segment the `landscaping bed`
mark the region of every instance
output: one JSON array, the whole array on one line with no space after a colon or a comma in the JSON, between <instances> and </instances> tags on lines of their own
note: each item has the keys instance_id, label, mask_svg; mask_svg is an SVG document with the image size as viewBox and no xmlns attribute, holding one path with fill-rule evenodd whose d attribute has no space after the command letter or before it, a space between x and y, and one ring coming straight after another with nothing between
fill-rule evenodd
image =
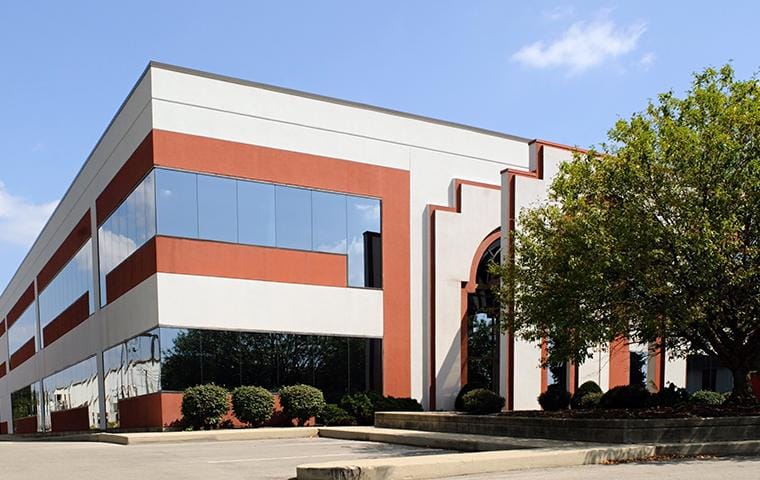
<instances>
[{"instance_id":1,"label":"landscaping bed","mask_svg":"<svg viewBox=\"0 0 760 480\"><path fill-rule=\"evenodd\" d=\"M742 406L720 405L716 406L708 405L683 405L674 407L665 407L634 409L565 409L557 411L544 411L540 410L530 411L519 411L503 412L498 415L510 417L568 418L573 419L661 419L694 418L737 417L756 416L760 417L760 406Z\"/></svg>"}]
</instances>

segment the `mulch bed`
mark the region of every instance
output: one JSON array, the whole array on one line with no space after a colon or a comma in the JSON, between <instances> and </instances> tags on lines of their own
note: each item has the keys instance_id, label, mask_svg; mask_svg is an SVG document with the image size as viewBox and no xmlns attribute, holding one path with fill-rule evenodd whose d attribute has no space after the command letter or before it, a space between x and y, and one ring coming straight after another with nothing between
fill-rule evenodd
<instances>
[{"instance_id":1,"label":"mulch bed","mask_svg":"<svg viewBox=\"0 0 760 480\"><path fill-rule=\"evenodd\" d=\"M685 418L727 417L748 416L760 416L760 406L734 406L728 405L714 406L682 405L684 406L635 409L590 409L562 410L553 412L541 411L517 411L503 412L499 415L514 417L570 418L583 419L652 419Z\"/></svg>"}]
</instances>

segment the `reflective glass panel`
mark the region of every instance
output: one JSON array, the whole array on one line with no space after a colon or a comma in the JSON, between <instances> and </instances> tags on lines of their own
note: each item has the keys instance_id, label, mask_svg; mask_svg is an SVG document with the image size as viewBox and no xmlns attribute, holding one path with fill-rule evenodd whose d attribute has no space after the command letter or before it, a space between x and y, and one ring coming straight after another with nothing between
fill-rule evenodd
<instances>
[{"instance_id":1,"label":"reflective glass panel","mask_svg":"<svg viewBox=\"0 0 760 480\"><path fill-rule=\"evenodd\" d=\"M107 301L107 286L108 274L147 241L155 235L155 190L154 173L150 172L146 177L99 228L98 233L101 305L105 305Z\"/></svg>"},{"instance_id":2,"label":"reflective glass panel","mask_svg":"<svg viewBox=\"0 0 760 480\"><path fill-rule=\"evenodd\" d=\"M231 179L204 175L198 175L198 218L199 238L209 240L232 242L238 242L237 223L237 200L236 181Z\"/></svg>"},{"instance_id":3,"label":"reflective glass panel","mask_svg":"<svg viewBox=\"0 0 760 480\"><path fill-rule=\"evenodd\" d=\"M120 399L128 398L157 392L161 390L160 375L160 345L158 328L130 339L103 352L107 423L109 427L118 426L118 404Z\"/></svg>"},{"instance_id":4,"label":"reflective glass panel","mask_svg":"<svg viewBox=\"0 0 760 480\"><path fill-rule=\"evenodd\" d=\"M347 248L346 231L347 227L346 218L346 211L347 203L345 195L316 191L312 191L313 230L313 250L324 252L345 254Z\"/></svg>"},{"instance_id":5,"label":"reflective glass panel","mask_svg":"<svg viewBox=\"0 0 760 480\"><path fill-rule=\"evenodd\" d=\"M381 276L381 207L380 200L353 196L347 196L348 256L348 285L362 287L381 287L378 281Z\"/></svg>"},{"instance_id":6,"label":"reflective glass panel","mask_svg":"<svg viewBox=\"0 0 760 480\"><path fill-rule=\"evenodd\" d=\"M276 224L276 245L279 247L306 250L311 250L312 246L311 191L303 189L281 186L275 186Z\"/></svg>"},{"instance_id":7,"label":"reflective glass panel","mask_svg":"<svg viewBox=\"0 0 760 480\"><path fill-rule=\"evenodd\" d=\"M15 391L11 393L12 417L14 421L19 419L36 416L38 412L40 399L38 382Z\"/></svg>"},{"instance_id":8,"label":"reflective glass panel","mask_svg":"<svg viewBox=\"0 0 760 480\"><path fill-rule=\"evenodd\" d=\"M40 309L40 326L43 328L70 306L79 300L87 302L90 315L94 310L94 298L92 274L93 265L92 260L92 243L90 239L69 261L39 295Z\"/></svg>"},{"instance_id":9,"label":"reflective glass panel","mask_svg":"<svg viewBox=\"0 0 760 480\"><path fill-rule=\"evenodd\" d=\"M91 357L83 361L43 379L43 396L46 409L45 424L45 430L59 431L58 422L65 423L70 430L75 423L76 429L86 430L90 428L95 429L99 427L99 419L100 415L96 357ZM86 417L87 423L83 423Z\"/></svg>"},{"instance_id":10,"label":"reflective glass panel","mask_svg":"<svg viewBox=\"0 0 760 480\"><path fill-rule=\"evenodd\" d=\"M36 311L35 302L33 301L10 327L8 330L8 338L9 356L21 349L25 344L31 340L35 343L35 347L34 351L36 352L36 342L34 341L36 337Z\"/></svg>"},{"instance_id":11,"label":"reflective glass panel","mask_svg":"<svg viewBox=\"0 0 760 480\"><path fill-rule=\"evenodd\" d=\"M275 246L275 185L254 182L238 181L238 220L239 242L245 244Z\"/></svg>"},{"instance_id":12,"label":"reflective glass panel","mask_svg":"<svg viewBox=\"0 0 760 480\"><path fill-rule=\"evenodd\" d=\"M198 238L198 213L197 190L197 174L176 171L157 169L155 173L156 179L157 232L162 235L190 238Z\"/></svg>"}]
</instances>

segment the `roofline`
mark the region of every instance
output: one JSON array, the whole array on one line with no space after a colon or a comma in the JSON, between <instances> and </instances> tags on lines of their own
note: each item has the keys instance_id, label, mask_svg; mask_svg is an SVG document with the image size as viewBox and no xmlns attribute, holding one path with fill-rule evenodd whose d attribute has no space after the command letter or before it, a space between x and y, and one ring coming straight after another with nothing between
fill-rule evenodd
<instances>
[{"instance_id":1,"label":"roofline","mask_svg":"<svg viewBox=\"0 0 760 480\"><path fill-rule=\"evenodd\" d=\"M61 207L63 199L67 197L76 181L114 123L121 113L138 86L149 72L151 68L155 68L238 84L330 103L382 113L444 126L456 128L525 143L536 141L528 138L496 131L400 111L358 102L351 101L272 85L175 65L151 60L144 69L107 125L75 175L63 195L34 240L0 295L0 299L6 296L20 269L29 259L32 252L52 220L56 215ZM32 280L36 280L36 274Z\"/></svg>"},{"instance_id":2,"label":"roofline","mask_svg":"<svg viewBox=\"0 0 760 480\"><path fill-rule=\"evenodd\" d=\"M372 111L429 123L456 128L525 143L529 143L532 139L519 136L459 123L410 113L369 104L342 99L258 82L213 73L155 61L150 61L147 68L155 68L207 78L266 90L340 105Z\"/></svg>"}]
</instances>

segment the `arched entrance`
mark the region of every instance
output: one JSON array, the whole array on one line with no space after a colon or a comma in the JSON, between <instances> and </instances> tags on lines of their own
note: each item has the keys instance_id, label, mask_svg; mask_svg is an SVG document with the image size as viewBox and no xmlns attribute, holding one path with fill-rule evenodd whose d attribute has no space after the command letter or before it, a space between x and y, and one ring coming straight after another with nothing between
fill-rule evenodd
<instances>
[{"instance_id":1,"label":"arched entrance","mask_svg":"<svg viewBox=\"0 0 760 480\"><path fill-rule=\"evenodd\" d=\"M486 247L478 261L474 277L468 284L466 320L467 335L466 374L467 383L482 386L498 392L500 373L499 337L500 331L499 325L500 307L493 289L499 285L499 278L489 272L489 266L491 262L500 260L501 247L498 232L486 238Z\"/></svg>"}]
</instances>

